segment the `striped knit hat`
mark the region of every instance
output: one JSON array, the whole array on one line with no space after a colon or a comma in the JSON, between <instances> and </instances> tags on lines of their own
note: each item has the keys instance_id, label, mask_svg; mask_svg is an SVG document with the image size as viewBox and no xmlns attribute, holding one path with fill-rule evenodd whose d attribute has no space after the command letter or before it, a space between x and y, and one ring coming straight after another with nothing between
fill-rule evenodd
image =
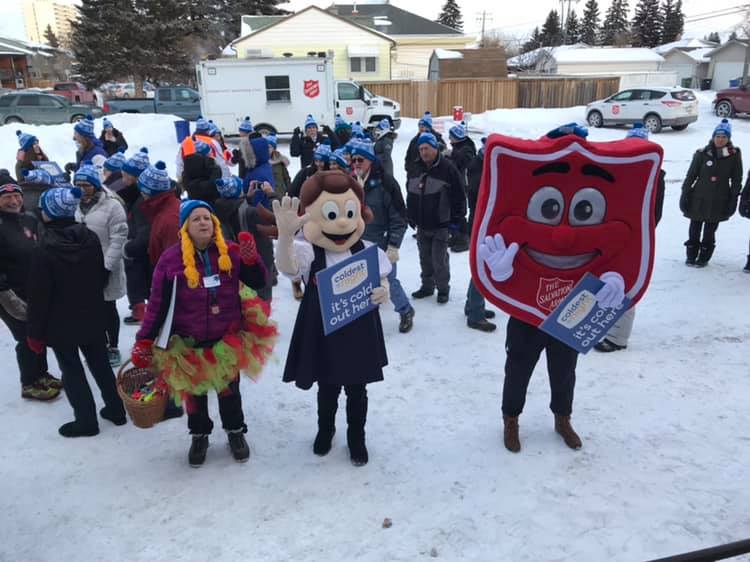
<instances>
[{"instance_id":1,"label":"striped knit hat","mask_svg":"<svg viewBox=\"0 0 750 562\"><path fill-rule=\"evenodd\" d=\"M74 127L74 131L84 137L92 139L96 138L94 131L94 122L93 117L90 113L84 118L77 122Z\"/></svg>"},{"instance_id":2,"label":"striped knit hat","mask_svg":"<svg viewBox=\"0 0 750 562\"><path fill-rule=\"evenodd\" d=\"M143 147L124 163L121 169L125 173L137 178L147 169L150 163L148 155L148 148Z\"/></svg>"},{"instance_id":3,"label":"striped knit hat","mask_svg":"<svg viewBox=\"0 0 750 562\"><path fill-rule=\"evenodd\" d=\"M149 166L142 172L138 178L138 186L140 191L146 195L153 196L166 192L172 189L171 182L166 168L166 164L162 161L158 161L154 166Z\"/></svg>"}]
</instances>

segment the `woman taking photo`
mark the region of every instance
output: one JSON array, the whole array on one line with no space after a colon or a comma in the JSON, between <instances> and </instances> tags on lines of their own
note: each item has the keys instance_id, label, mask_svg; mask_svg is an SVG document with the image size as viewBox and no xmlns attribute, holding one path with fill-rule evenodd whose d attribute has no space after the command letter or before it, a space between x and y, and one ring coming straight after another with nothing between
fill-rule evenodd
<instances>
[{"instance_id":1,"label":"woman taking photo","mask_svg":"<svg viewBox=\"0 0 750 562\"><path fill-rule=\"evenodd\" d=\"M732 144L731 139L732 129L728 119L723 119L715 128L710 143L704 148L696 151L682 187L680 202L680 208L686 218L690 219L689 238L686 243L686 265L696 267L705 267L711 258L715 247L715 234L720 222L728 220L735 212L740 191L743 172L740 149Z\"/></svg>"},{"instance_id":2,"label":"woman taking photo","mask_svg":"<svg viewBox=\"0 0 750 562\"><path fill-rule=\"evenodd\" d=\"M220 415L233 457L239 462L246 462L251 452L244 436L246 432L238 374L242 370L252 377L257 376L273 349L277 329L269 320L270 308L255 293L241 287L240 282L252 289L264 287L266 280L266 271L258 255L253 237L248 233L241 233L239 244L225 242L218 219L209 203L197 200L185 200L180 207L180 242L163 252L154 271L150 298L132 355L133 364L140 367L153 367L166 384L172 397L178 402L184 400L192 442L188 457L190 466L200 467L205 460L213 423L208 413L207 394L211 389L217 391ZM167 330L169 340L165 350L153 343L162 330ZM171 317L171 326L165 321Z\"/></svg>"},{"instance_id":3,"label":"woman taking photo","mask_svg":"<svg viewBox=\"0 0 750 562\"><path fill-rule=\"evenodd\" d=\"M23 132L19 130L15 133L18 137L19 147L17 154L17 161L15 166L16 176L19 180L24 176L24 170L31 171L35 169L33 162L40 161L48 161L49 159L41 148L37 137Z\"/></svg>"}]
</instances>

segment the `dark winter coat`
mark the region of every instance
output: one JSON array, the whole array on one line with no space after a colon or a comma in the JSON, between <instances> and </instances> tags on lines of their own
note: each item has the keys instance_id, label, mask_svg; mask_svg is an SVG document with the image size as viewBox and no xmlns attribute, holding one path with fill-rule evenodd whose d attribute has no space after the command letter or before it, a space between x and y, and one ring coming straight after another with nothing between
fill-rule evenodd
<instances>
[{"instance_id":1,"label":"dark winter coat","mask_svg":"<svg viewBox=\"0 0 750 562\"><path fill-rule=\"evenodd\" d=\"M92 145L82 152L76 152L76 162L75 169L78 170L83 162L92 161L93 157L99 155L106 157L108 157L107 153L105 152L101 142L97 139L91 139Z\"/></svg>"},{"instance_id":2,"label":"dark winter coat","mask_svg":"<svg viewBox=\"0 0 750 562\"><path fill-rule=\"evenodd\" d=\"M109 156L111 156L118 152L121 147L125 151L129 147L121 131L115 128L113 129L114 141L107 140L104 130L100 135L99 139L105 152Z\"/></svg>"},{"instance_id":3,"label":"dark winter coat","mask_svg":"<svg viewBox=\"0 0 750 562\"><path fill-rule=\"evenodd\" d=\"M663 208L665 193L665 174L664 170L660 170L658 179L654 213L655 217L655 223L657 226L662 217L663 212Z\"/></svg>"},{"instance_id":4,"label":"dark winter coat","mask_svg":"<svg viewBox=\"0 0 750 562\"><path fill-rule=\"evenodd\" d=\"M315 140L308 136L301 133L298 129L294 131L290 145L290 154L294 157L300 157L300 164L302 168L306 167L312 164L315 150L320 144L329 144L332 151L340 146L338 138L327 126L322 129L327 134L322 134L319 132Z\"/></svg>"},{"instance_id":5,"label":"dark winter coat","mask_svg":"<svg viewBox=\"0 0 750 562\"><path fill-rule=\"evenodd\" d=\"M76 223L72 218L47 222L45 233L38 248L33 252L28 287L28 335L51 346L70 347L102 341L105 327L104 300L104 290L110 274L105 268L102 247L96 234L84 225Z\"/></svg>"},{"instance_id":6,"label":"dark winter coat","mask_svg":"<svg viewBox=\"0 0 750 562\"><path fill-rule=\"evenodd\" d=\"M26 299L27 286L32 256L38 244L38 234L39 228L38 221L33 215L22 213L8 213L0 211L0 291L12 290L22 299Z\"/></svg>"},{"instance_id":7,"label":"dark winter coat","mask_svg":"<svg viewBox=\"0 0 750 562\"><path fill-rule=\"evenodd\" d=\"M451 162L455 165L461 175L466 178L467 169L477 154L476 146L472 140L468 137L462 141L453 144L451 154L449 158Z\"/></svg>"},{"instance_id":8,"label":"dark winter coat","mask_svg":"<svg viewBox=\"0 0 750 562\"><path fill-rule=\"evenodd\" d=\"M401 189L396 180L391 175L386 173L379 164L375 162L364 185L365 193L365 203L372 211L374 215L374 220L367 224L362 238L377 245L384 250L389 246L400 247L407 228L406 210Z\"/></svg>"},{"instance_id":9,"label":"dark winter coat","mask_svg":"<svg viewBox=\"0 0 750 562\"><path fill-rule=\"evenodd\" d=\"M229 255L233 266L229 273L220 271L218 264L219 253L214 243L208 249L212 273L219 274L221 283L214 291L204 288L202 281L197 288L189 289L185 276L181 245L176 244L167 249L161 257L154 271L149 301L141 327L136 335L136 339L155 339L166 317L170 302L173 282L177 284L175 306L171 334L192 338L199 343L219 341L225 334L237 332L240 328L241 312L239 293L241 281L255 290L265 284L265 270L262 264L247 266L241 263L238 245L228 241ZM196 251L195 261L200 279L204 278L206 269L200 256ZM209 311L214 302L219 308L219 314L213 314Z\"/></svg>"},{"instance_id":10,"label":"dark winter coat","mask_svg":"<svg viewBox=\"0 0 750 562\"><path fill-rule=\"evenodd\" d=\"M472 227L474 219L483 170L483 160L484 152L480 151L471 161L467 167L466 171L467 177L467 193L469 212L469 227Z\"/></svg>"},{"instance_id":11,"label":"dark winter coat","mask_svg":"<svg viewBox=\"0 0 750 562\"><path fill-rule=\"evenodd\" d=\"M274 189L277 196L282 197L287 194L291 187L291 179L288 171L289 161L284 155L277 151L274 151L269 161L272 167L274 178Z\"/></svg>"},{"instance_id":12,"label":"dark winter coat","mask_svg":"<svg viewBox=\"0 0 750 562\"><path fill-rule=\"evenodd\" d=\"M383 135L375 142L374 149L376 157L377 157L382 165L383 169L388 175L393 176L393 169L392 152L395 140L397 136L395 132L390 132Z\"/></svg>"},{"instance_id":13,"label":"dark winter coat","mask_svg":"<svg viewBox=\"0 0 750 562\"><path fill-rule=\"evenodd\" d=\"M55 186L52 185L39 183L19 183L23 190L23 205L24 211L34 214L39 210L39 201L42 193Z\"/></svg>"},{"instance_id":14,"label":"dark winter coat","mask_svg":"<svg viewBox=\"0 0 750 562\"><path fill-rule=\"evenodd\" d=\"M712 142L703 149L696 151L682 187L680 207L686 217L692 220L707 222L719 222L728 220L735 212L740 191L743 173L741 154L740 149L730 143L725 148L727 154L717 155L717 150Z\"/></svg>"},{"instance_id":15,"label":"dark winter coat","mask_svg":"<svg viewBox=\"0 0 750 562\"><path fill-rule=\"evenodd\" d=\"M302 186L306 180L317 172L317 167L313 164L301 169L295 176L290 188L286 194L290 197L299 197Z\"/></svg>"},{"instance_id":16,"label":"dark winter coat","mask_svg":"<svg viewBox=\"0 0 750 562\"><path fill-rule=\"evenodd\" d=\"M270 164L269 143L263 136L249 140L255 154L256 160L255 167L247 173L243 180L244 188L247 189L251 181L267 182L275 187L275 183L272 164Z\"/></svg>"},{"instance_id":17,"label":"dark winter coat","mask_svg":"<svg viewBox=\"0 0 750 562\"><path fill-rule=\"evenodd\" d=\"M151 223L143 212L142 207L144 200L136 183L135 185L122 187L116 194L123 200L126 209L128 224L128 240L125 247L125 256L129 259L147 258L151 227Z\"/></svg>"},{"instance_id":18,"label":"dark winter coat","mask_svg":"<svg viewBox=\"0 0 750 562\"><path fill-rule=\"evenodd\" d=\"M417 135L411 140L406 153L405 160L405 167L407 178L407 180L420 174L421 172L421 159L419 153L418 140L421 133L417 133ZM446 145L440 133L433 130L432 132L435 136L438 142L438 149L441 153L446 149Z\"/></svg>"},{"instance_id":19,"label":"dark winter coat","mask_svg":"<svg viewBox=\"0 0 750 562\"><path fill-rule=\"evenodd\" d=\"M189 199L195 199L204 201L212 205L219 198L219 194L215 182L222 177L221 169L217 166L213 158L196 153L189 156L184 159L184 167L182 177L182 182L183 188L187 191Z\"/></svg>"},{"instance_id":20,"label":"dark winter coat","mask_svg":"<svg viewBox=\"0 0 750 562\"><path fill-rule=\"evenodd\" d=\"M340 146L343 146L351 140L352 134L352 129L349 125L349 127L343 127L335 129L335 133L338 139Z\"/></svg>"},{"instance_id":21,"label":"dark winter coat","mask_svg":"<svg viewBox=\"0 0 750 562\"><path fill-rule=\"evenodd\" d=\"M409 222L420 229L431 230L448 227L452 224L456 225L461 223L466 214L466 200L464 179L453 164L440 153L431 166L427 166L421 159L417 176L408 180L407 189L407 214Z\"/></svg>"},{"instance_id":22,"label":"dark winter coat","mask_svg":"<svg viewBox=\"0 0 750 562\"><path fill-rule=\"evenodd\" d=\"M179 241L179 219L180 201L172 190L143 201L139 208L150 224L150 231L147 251L151 265L155 266L164 251ZM129 256L129 249L126 245L126 252Z\"/></svg>"}]
</instances>

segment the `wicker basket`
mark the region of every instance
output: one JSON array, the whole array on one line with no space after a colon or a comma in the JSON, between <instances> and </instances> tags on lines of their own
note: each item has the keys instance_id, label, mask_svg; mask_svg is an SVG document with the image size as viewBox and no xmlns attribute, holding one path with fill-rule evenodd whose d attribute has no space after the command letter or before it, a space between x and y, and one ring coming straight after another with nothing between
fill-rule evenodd
<instances>
[{"instance_id":1,"label":"wicker basket","mask_svg":"<svg viewBox=\"0 0 750 562\"><path fill-rule=\"evenodd\" d=\"M140 428L150 428L163 419L168 399L167 395L158 395L148 402L142 402L131 397L132 393L150 381L154 379L154 375L149 369L137 368L133 366L127 368L132 362L128 360L121 366L117 376L117 390L134 425Z\"/></svg>"}]
</instances>

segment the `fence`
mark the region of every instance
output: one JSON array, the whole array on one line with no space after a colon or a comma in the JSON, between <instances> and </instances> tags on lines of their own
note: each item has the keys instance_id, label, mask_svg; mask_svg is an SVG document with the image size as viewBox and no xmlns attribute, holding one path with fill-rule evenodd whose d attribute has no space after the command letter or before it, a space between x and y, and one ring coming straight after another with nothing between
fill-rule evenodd
<instances>
[{"instance_id":1,"label":"fence","mask_svg":"<svg viewBox=\"0 0 750 562\"><path fill-rule=\"evenodd\" d=\"M467 112L478 113L497 108L542 107L568 107L585 104L615 93L619 87L619 77L601 78L543 78L410 81L369 82L365 84L372 93L393 99L401 103L401 116L406 117L421 117L424 111L429 109L434 115L450 115L453 107L459 105Z\"/></svg>"}]
</instances>

